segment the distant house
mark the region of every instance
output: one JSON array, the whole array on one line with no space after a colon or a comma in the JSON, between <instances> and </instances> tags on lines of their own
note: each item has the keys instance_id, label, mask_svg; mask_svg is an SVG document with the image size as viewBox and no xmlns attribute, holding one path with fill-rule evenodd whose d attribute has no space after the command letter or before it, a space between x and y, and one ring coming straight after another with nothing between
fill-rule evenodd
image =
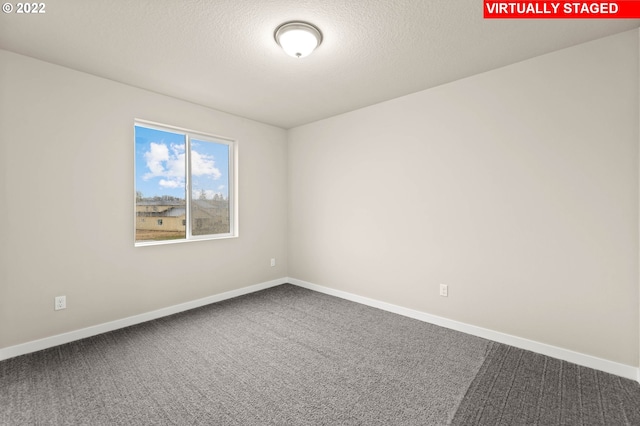
<instances>
[{"instance_id":1,"label":"distant house","mask_svg":"<svg viewBox=\"0 0 640 426\"><path fill-rule=\"evenodd\" d=\"M150 200L138 200L136 203L136 230L178 231L184 232L186 225L186 209L184 201Z\"/></svg>"},{"instance_id":2,"label":"distant house","mask_svg":"<svg viewBox=\"0 0 640 426\"><path fill-rule=\"evenodd\" d=\"M152 200L137 200L136 205L136 229L154 231L177 231L184 232L186 228L186 209L184 201ZM192 235L198 235L226 233L230 231L228 200L220 199L213 200L194 200L192 204Z\"/></svg>"},{"instance_id":3,"label":"distant house","mask_svg":"<svg viewBox=\"0 0 640 426\"><path fill-rule=\"evenodd\" d=\"M218 234L230 232L229 209L228 200L220 199L212 200L193 200L191 213L192 219L192 235Z\"/></svg>"}]
</instances>

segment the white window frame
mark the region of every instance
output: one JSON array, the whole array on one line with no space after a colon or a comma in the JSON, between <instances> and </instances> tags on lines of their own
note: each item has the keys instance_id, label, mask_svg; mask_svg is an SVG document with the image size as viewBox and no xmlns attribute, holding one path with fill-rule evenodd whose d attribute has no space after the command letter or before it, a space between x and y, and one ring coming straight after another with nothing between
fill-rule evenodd
<instances>
[{"instance_id":1,"label":"white window frame","mask_svg":"<svg viewBox=\"0 0 640 426\"><path fill-rule=\"evenodd\" d=\"M196 241L226 239L239 237L238 214L238 193L237 189L238 173L238 145L237 140L212 134L154 122L140 119L134 119L134 193L134 243L135 247L171 244ZM135 157L136 153L135 132L135 126L148 128L156 130L182 134L185 136L185 210L186 230L185 239L179 239L136 241L136 188ZM229 177L228 187L229 209L229 218L230 232L221 234L192 235L191 212L192 197L191 178L191 139L202 141L228 145L229 149L228 169Z\"/></svg>"}]
</instances>

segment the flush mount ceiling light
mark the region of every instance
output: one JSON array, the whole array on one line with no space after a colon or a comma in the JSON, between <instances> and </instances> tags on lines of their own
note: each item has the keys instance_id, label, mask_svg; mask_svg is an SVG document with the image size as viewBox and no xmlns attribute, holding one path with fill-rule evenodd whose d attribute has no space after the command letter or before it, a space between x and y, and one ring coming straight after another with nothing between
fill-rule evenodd
<instances>
[{"instance_id":1,"label":"flush mount ceiling light","mask_svg":"<svg viewBox=\"0 0 640 426\"><path fill-rule=\"evenodd\" d=\"M296 21L297 22L288 22L281 25L277 28L274 34L275 40L283 49L286 53L293 57L300 58L307 56L322 42L322 35L318 28L308 23Z\"/></svg>"}]
</instances>

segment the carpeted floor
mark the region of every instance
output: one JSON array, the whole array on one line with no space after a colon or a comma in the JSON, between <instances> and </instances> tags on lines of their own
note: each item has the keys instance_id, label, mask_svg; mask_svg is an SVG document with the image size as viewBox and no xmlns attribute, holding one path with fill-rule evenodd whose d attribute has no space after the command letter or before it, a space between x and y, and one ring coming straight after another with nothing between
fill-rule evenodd
<instances>
[{"instance_id":1,"label":"carpeted floor","mask_svg":"<svg viewBox=\"0 0 640 426\"><path fill-rule=\"evenodd\" d=\"M640 385L634 382L509 347L290 285L289 284L58 347L0 362L0 424L5 425L172 425L371 425L578 424L627 425L640 424Z\"/></svg>"},{"instance_id":2,"label":"carpeted floor","mask_svg":"<svg viewBox=\"0 0 640 426\"><path fill-rule=\"evenodd\" d=\"M640 425L640 386L637 382L531 352L492 342L488 349L487 357L456 413L452 425L466 425L507 426L532 425Z\"/></svg>"}]
</instances>

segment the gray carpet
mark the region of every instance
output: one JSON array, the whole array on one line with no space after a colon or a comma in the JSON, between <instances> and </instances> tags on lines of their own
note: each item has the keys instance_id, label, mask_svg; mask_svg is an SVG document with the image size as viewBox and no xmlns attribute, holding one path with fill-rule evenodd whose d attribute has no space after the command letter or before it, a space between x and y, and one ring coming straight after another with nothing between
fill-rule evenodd
<instances>
[{"instance_id":1,"label":"gray carpet","mask_svg":"<svg viewBox=\"0 0 640 426\"><path fill-rule=\"evenodd\" d=\"M121 330L1 362L0 367L0 423L5 424L61 425L66 424L107 425L193 424L221 425L435 425L448 423L484 360L488 341L293 286L284 285L278 287Z\"/></svg>"},{"instance_id":2,"label":"gray carpet","mask_svg":"<svg viewBox=\"0 0 640 426\"><path fill-rule=\"evenodd\" d=\"M509 346L491 343L489 347L486 360L468 391L453 420L452 425L485 425L489 426L546 425L640 425L640 386L637 382Z\"/></svg>"},{"instance_id":3,"label":"gray carpet","mask_svg":"<svg viewBox=\"0 0 640 426\"><path fill-rule=\"evenodd\" d=\"M640 384L580 367L290 285L282 286L50 349L0 362L0 424L7 425L422 425L529 424L568 425L596 424L609 425L640 424Z\"/></svg>"}]
</instances>

